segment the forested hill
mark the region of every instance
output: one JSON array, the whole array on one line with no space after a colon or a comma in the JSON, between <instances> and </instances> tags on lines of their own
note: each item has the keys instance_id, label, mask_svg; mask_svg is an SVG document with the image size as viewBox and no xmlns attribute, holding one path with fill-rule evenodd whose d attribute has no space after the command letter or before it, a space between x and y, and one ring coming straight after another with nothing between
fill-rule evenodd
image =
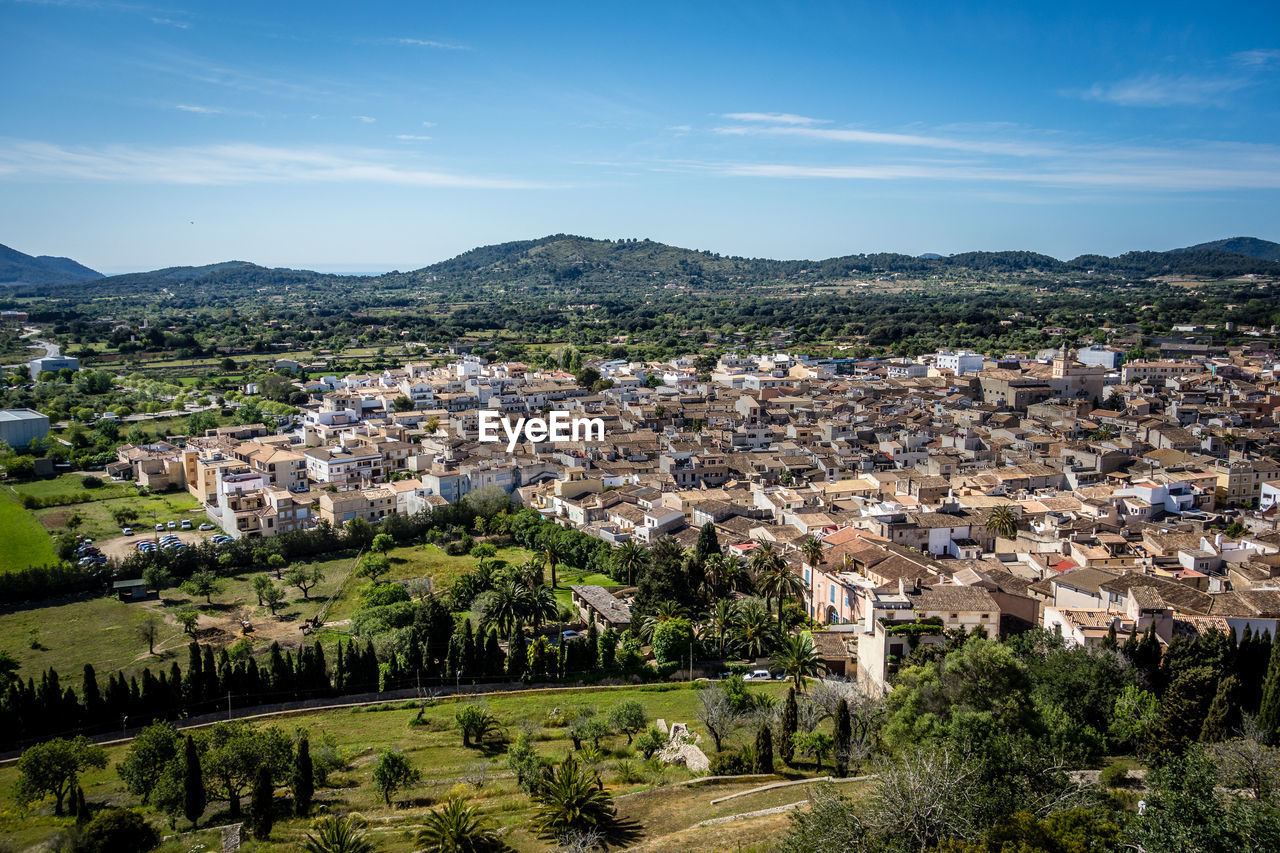
<instances>
[{"instance_id":1,"label":"forested hill","mask_svg":"<svg viewBox=\"0 0 1280 853\"><path fill-rule=\"evenodd\" d=\"M1203 250L1218 250L1240 254L1255 258L1276 261L1280 261L1280 243L1249 237L1235 237L1226 239L1203 243L1183 249L1174 250L1180 252Z\"/></svg>"},{"instance_id":2,"label":"forested hill","mask_svg":"<svg viewBox=\"0 0 1280 853\"><path fill-rule=\"evenodd\" d=\"M477 296L491 289L552 290L571 283L582 294L671 285L714 291L737 290L745 287L824 283L893 275L955 279L992 276L1027 276L1037 279L1075 279L1090 276L1138 279L1166 275L1220 278L1247 274L1280 275L1280 261L1219 248L1197 247L1164 252L1133 252L1115 257L1086 255L1067 261L1027 251L969 252L942 257L881 253L852 255L818 261L745 258L675 247L645 239L606 240L559 234L537 239L481 247L421 269L369 277L340 276L301 270L266 268L242 261L195 267L177 267L63 285L54 295L63 296L154 291L201 291L228 297L251 290L279 292L292 287L307 291L341 289L401 290L422 288ZM1267 241L1253 240L1248 247L1255 251ZM1223 245L1242 245L1239 237Z\"/></svg>"},{"instance_id":3,"label":"forested hill","mask_svg":"<svg viewBox=\"0 0 1280 853\"><path fill-rule=\"evenodd\" d=\"M60 282L73 282L103 278L102 274L78 263L70 258L46 256L31 256L4 245L0 245L0 284L18 283L36 285Z\"/></svg>"}]
</instances>

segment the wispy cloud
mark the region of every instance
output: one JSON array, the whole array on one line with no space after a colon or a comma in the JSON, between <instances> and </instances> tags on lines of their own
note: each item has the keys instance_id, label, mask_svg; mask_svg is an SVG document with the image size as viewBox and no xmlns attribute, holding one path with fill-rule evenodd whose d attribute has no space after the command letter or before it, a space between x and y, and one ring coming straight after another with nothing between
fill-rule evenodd
<instances>
[{"instance_id":1,"label":"wispy cloud","mask_svg":"<svg viewBox=\"0 0 1280 853\"><path fill-rule=\"evenodd\" d=\"M1240 52L1233 55L1232 59L1246 68L1266 68L1280 63L1280 49L1254 49Z\"/></svg>"},{"instance_id":2,"label":"wispy cloud","mask_svg":"<svg viewBox=\"0 0 1280 853\"><path fill-rule=\"evenodd\" d=\"M903 163L868 165L845 165L819 166L777 163L743 164L725 164L709 168L729 176L771 178L793 178L887 181L912 180L989 183L993 182L1096 189L1140 189L1166 191L1205 191L1235 189L1280 189L1280 160L1271 167L1210 166L1192 163L1133 169L1112 163L1085 164L1077 168L1009 169L958 164L930 165Z\"/></svg>"},{"instance_id":3,"label":"wispy cloud","mask_svg":"<svg viewBox=\"0 0 1280 853\"><path fill-rule=\"evenodd\" d=\"M369 124L375 123L377 120L376 118L364 115L357 115L352 117L364 123Z\"/></svg>"},{"instance_id":4,"label":"wispy cloud","mask_svg":"<svg viewBox=\"0 0 1280 853\"><path fill-rule=\"evenodd\" d=\"M1122 106L1155 107L1192 106L1226 106L1229 102L1228 96L1257 84L1264 73L1274 65L1280 65L1280 49L1253 49L1235 53L1223 60L1212 63L1201 69L1176 74L1162 73L1141 74L1110 82L1100 82L1081 90L1063 90L1062 95Z\"/></svg>"},{"instance_id":5,"label":"wispy cloud","mask_svg":"<svg viewBox=\"0 0 1280 853\"><path fill-rule=\"evenodd\" d=\"M161 9L138 3L118 2L114 0L11 0L19 4L66 8L93 11L113 12L147 16L152 23L184 29L189 29L192 24L187 21L179 20L166 16L175 14L183 15L188 13L181 10Z\"/></svg>"},{"instance_id":6,"label":"wispy cloud","mask_svg":"<svg viewBox=\"0 0 1280 853\"><path fill-rule=\"evenodd\" d=\"M207 115L223 114L224 110L217 108L198 105L184 104L178 104L174 106L178 110L186 112Z\"/></svg>"},{"instance_id":7,"label":"wispy cloud","mask_svg":"<svg viewBox=\"0 0 1280 853\"><path fill-rule=\"evenodd\" d=\"M333 183L382 184L424 188L451 188L517 190L552 188L552 184L499 176L476 175L420 168L402 163L389 151L270 146L242 144L178 147L148 147L125 145L98 147L72 147L37 141L0 140L0 180L27 180L38 178L143 184L214 185Z\"/></svg>"},{"instance_id":8,"label":"wispy cloud","mask_svg":"<svg viewBox=\"0 0 1280 853\"><path fill-rule=\"evenodd\" d=\"M792 137L826 141L912 148L923 148L1021 156L1045 155L1053 153L1052 148L1036 143L1014 141L936 136L850 129L786 125L761 126L749 125L734 125L715 128L714 132L724 135Z\"/></svg>"},{"instance_id":9,"label":"wispy cloud","mask_svg":"<svg viewBox=\"0 0 1280 853\"><path fill-rule=\"evenodd\" d=\"M397 134L394 138L403 141L428 141L432 139L432 137L427 135L401 134Z\"/></svg>"},{"instance_id":10,"label":"wispy cloud","mask_svg":"<svg viewBox=\"0 0 1280 853\"><path fill-rule=\"evenodd\" d=\"M744 138L740 153L712 161L662 161L649 165L655 171L693 171L730 177L891 182L945 182L995 186L1074 188L1085 194L1108 189L1199 192L1219 190L1280 188L1280 145L1179 140L1144 144L1083 139L1074 134L999 123L951 126L947 132L926 128L907 133L896 130L820 126L816 119L813 124L741 122L711 129L718 136ZM773 142L766 157L751 149L747 141L765 137ZM785 153L787 141L793 142L791 154Z\"/></svg>"},{"instance_id":11,"label":"wispy cloud","mask_svg":"<svg viewBox=\"0 0 1280 853\"><path fill-rule=\"evenodd\" d=\"M756 122L789 125L813 125L830 123L828 120L813 118L795 114L785 113L740 112L723 114L723 118L741 122Z\"/></svg>"},{"instance_id":12,"label":"wispy cloud","mask_svg":"<svg viewBox=\"0 0 1280 853\"><path fill-rule=\"evenodd\" d=\"M1223 97L1251 85L1252 81L1245 76L1225 77L1200 77L1192 75L1151 75L1137 77L1106 84L1096 84L1075 94L1082 99L1124 106L1143 106L1152 107L1205 105L1210 106L1223 106Z\"/></svg>"},{"instance_id":13,"label":"wispy cloud","mask_svg":"<svg viewBox=\"0 0 1280 853\"><path fill-rule=\"evenodd\" d=\"M430 39L423 39L402 37L389 40L393 43L405 45L447 50L470 50L470 47L466 45Z\"/></svg>"}]
</instances>

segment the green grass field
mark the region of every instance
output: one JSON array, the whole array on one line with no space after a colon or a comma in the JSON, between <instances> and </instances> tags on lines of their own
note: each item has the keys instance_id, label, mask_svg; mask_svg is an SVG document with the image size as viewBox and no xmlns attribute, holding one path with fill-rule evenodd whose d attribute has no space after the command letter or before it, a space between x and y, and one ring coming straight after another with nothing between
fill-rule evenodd
<instances>
[{"instance_id":1,"label":"green grass field","mask_svg":"<svg viewBox=\"0 0 1280 853\"><path fill-rule=\"evenodd\" d=\"M385 578L392 581L426 577L431 578L434 589L445 590L461 575L475 567L477 561L469 556L452 557L438 546L428 544L397 547L388 552L392 571ZM326 617L327 622L348 619L359 603L359 590L364 580L353 577L334 604ZM522 548L510 546L498 549L495 559L504 560L513 565L519 565L532 557L533 553Z\"/></svg>"},{"instance_id":2,"label":"green grass field","mask_svg":"<svg viewBox=\"0 0 1280 853\"><path fill-rule=\"evenodd\" d=\"M347 768L334 774L332 787L317 790L317 812L358 811L370 820L384 853L407 853L418 848L412 838L425 813L452 793L467 797L517 851L545 850L548 846L528 828L534 807L509 775L503 748L463 749L453 718L465 699L444 699L419 709L402 705L372 709L323 711L262 721L288 731L308 729L314 750L324 738L331 738L347 759ZM716 783L705 786L673 786L693 774L681 767L646 762L627 745L625 737L616 734L602 740L599 769L607 789L616 796L619 815L641 824L641 850L723 850L726 837L742 841L742 850L764 850L785 826L785 818L774 816L749 823L691 829L698 821L803 801L807 787L803 785L741 797L715 806L710 800L761 785L759 781ZM651 721L686 722L709 752L711 741L696 718L697 693L686 685L658 685L597 690L581 689L496 695L483 700L513 738L519 731L529 731L538 752L559 760L571 750L566 728L547 726L549 712L589 707L602 715L623 699L639 700ZM24 809L11 799L16 772L11 764L0 769L0 833L22 849L43 842L72 819L53 819L49 801ZM395 808L389 809L378 799L370 780L377 753L388 747L401 749L423 775L422 783L397 795ZM87 772L81 780L90 803L137 806L136 799L124 792L113 768L125 753L124 746L110 747L108 770ZM277 823L270 841L249 844L246 851L296 851L308 822L291 818ZM211 803L201 822L214 826L226 821L225 803ZM161 850L190 851L198 837L183 835ZM732 745L750 744L755 732L744 726L731 736ZM784 768L778 769L796 780L816 773L815 767ZM783 686L765 683L748 688L778 697ZM410 725L420 712L421 725Z\"/></svg>"},{"instance_id":3,"label":"green grass field","mask_svg":"<svg viewBox=\"0 0 1280 853\"><path fill-rule=\"evenodd\" d=\"M66 473L49 479L42 479L16 484L12 487L18 494L41 498L60 497L83 499L89 501L97 501L136 495L136 489L132 484L126 485L110 482L104 474L95 474L105 482L100 488L88 489L83 486L82 482L85 475L78 473Z\"/></svg>"},{"instance_id":4,"label":"green grass field","mask_svg":"<svg viewBox=\"0 0 1280 853\"><path fill-rule=\"evenodd\" d=\"M140 496L133 492L132 496L36 510L34 515L49 533L55 535L65 529L68 521L75 514L82 520L76 531L94 539L101 539L120 535L121 529L111 514L113 509L128 507L137 511L138 519L131 525L140 532L151 528L157 523L190 519L195 526L207 520L197 499L185 490Z\"/></svg>"},{"instance_id":5,"label":"green grass field","mask_svg":"<svg viewBox=\"0 0 1280 853\"><path fill-rule=\"evenodd\" d=\"M16 571L35 565L41 565L56 562L52 541L37 519L21 505L19 496L10 486L0 487L0 542L4 543L0 550L0 571Z\"/></svg>"},{"instance_id":6,"label":"green grass field","mask_svg":"<svg viewBox=\"0 0 1280 853\"><path fill-rule=\"evenodd\" d=\"M68 602L35 609L7 612L0 616L0 648L14 655L21 664L22 678L33 677L38 681L41 672L52 666L68 684L78 686L84 663L93 664L100 680L115 671L138 672L146 666L168 666L172 648L185 649L186 640L178 628L170 624L163 624L157 646L158 655L149 657L147 643L137 635L137 630L151 611L146 603L124 603L114 598L95 598Z\"/></svg>"}]
</instances>

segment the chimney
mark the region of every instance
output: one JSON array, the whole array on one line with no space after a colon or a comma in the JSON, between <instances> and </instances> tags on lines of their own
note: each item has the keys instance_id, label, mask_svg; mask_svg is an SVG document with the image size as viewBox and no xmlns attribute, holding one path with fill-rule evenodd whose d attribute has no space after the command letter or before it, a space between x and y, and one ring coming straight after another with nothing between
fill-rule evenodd
<instances>
[{"instance_id":1,"label":"chimney","mask_svg":"<svg viewBox=\"0 0 1280 853\"><path fill-rule=\"evenodd\" d=\"M900 595L905 595L905 578L900 577L898 583L898 591Z\"/></svg>"}]
</instances>

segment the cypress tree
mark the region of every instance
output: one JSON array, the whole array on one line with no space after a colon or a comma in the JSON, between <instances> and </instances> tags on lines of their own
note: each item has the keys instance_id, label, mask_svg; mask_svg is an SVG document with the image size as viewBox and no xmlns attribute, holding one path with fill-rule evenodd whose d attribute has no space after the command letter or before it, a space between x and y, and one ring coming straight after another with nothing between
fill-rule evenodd
<instances>
[{"instance_id":1,"label":"cypress tree","mask_svg":"<svg viewBox=\"0 0 1280 853\"><path fill-rule=\"evenodd\" d=\"M346 673L343 646L340 641L337 645L337 653L334 672L333 685L336 693L341 694L345 692L346 680Z\"/></svg>"},{"instance_id":2,"label":"cypress tree","mask_svg":"<svg viewBox=\"0 0 1280 853\"><path fill-rule=\"evenodd\" d=\"M274 820L273 808L274 804L274 785L269 767L264 763L259 766L254 778L251 801L251 826L254 837L259 840L266 840L269 836Z\"/></svg>"},{"instance_id":3,"label":"cypress tree","mask_svg":"<svg viewBox=\"0 0 1280 853\"><path fill-rule=\"evenodd\" d=\"M1241 681L1241 701L1243 712L1253 714L1258 713L1262 697L1262 688L1266 679L1268 663L1272 645L1269 632L1256 633L1242 641L1240 648L1237 668Z\"/></svg>"},{"instance_id":4,"label":"cypress tree","mask_svg":"<svg viewBox=\"0 0 1280 853\"><path fill-rule=\"evenodd\" d=\"M485 643L484 662L484 674L491 676L502 676L505 658L502 652L500 645L497 629L492 626L487 634Z\"/></svg>"},{"instance_id":5,"label":"cypress tree","mask_svg":"<svg viewBox=\"0 0 1280 853\"><path fill-rule=\"evenodd\" d=\"M185 737L184 748L183 785L183 814L191 823L194 829L207 804L207 798L199 755L192 737L189 735Z\"/></svg>"},{"instance_id":6,"label":"cypress tree","mask_svg":"<svg viewBox=\"0 0 1280 853\"><path fill-rule=\"evenodd\" d=\"M784 705L778 749L779 755L788 766L793 766L795 745L794 738L798 728L798 707L794 687L789 687L787 697Z\"/></svg>"},{"instance_id":7,"label":"cypress tree","mask_svg":"<svg viewBox=\"0 0 1280 853\"><path fill-rule=\"evenodd\" d=\"M91 664L85 663L83 671L81 698L86 718L91 721L97 721L102 716L102 699L97 682L95 669Z\"/></svg>"},{"instance_id":8,"label":"cypress tree","mask_svg":"<svg viewBox=\"0 0 1280 853\"><path fill-rule=\"evenodd\" d=\"M841 698L838 703L835 716L834 733L834 756L837 777L843 778L848 775L852 736L851 723L847 699Z\"/></svg>"},{"instance_id":9,"label":"cypress tree","mask_svg":"<svg viewBox=\"0 0 1280 853\"><path fill-rule=\"evenodd\" d=\"M455 634L450 636L446 657L446 677L452 679L460 678L462 660L461 641L459 635Z\"/></svg>"},{"instance_id":10,"label":"cypress tree","mask_svg":"<svg viewBox=\"0 0 1280 853\"><path fill-rule=\"evenodd\" d=\"M1271 646L1269 663L1265 680L1263 686L1261 703L1258 715L1258 723L1262 729L1268 736L1273 737L1280 729L1280 642L1272 642Z\"/></svg>"},{"instance_id":11,"label":"cypress tree","mask_svg":"<svg viewBox=\"0 0 1280 853\"><path fill-rule=\"evenodd\" d=\"M755 743L755 772L763 774L772 774L774 770L774 759L772 733L767 722L762 722L756 736Z\"/></svg>"},{"instance_id":12,"label":"cypress tree","mask_svg":"<svg viewBox=\"0 0 1280 853\"><path fill-rule=\"evenodd\" d=\"M717 532L713 522L707 521L700 529L695 549L695 556L699 563L704 563L709 556L721 553Z\"/></svg>"},{"instance_id":13,"label":"cypress tree","mask_svg":"<svg viewBox=\"0 0 1280 853\"><path fill-rule=\"evenodd\" d=\"M527 663L527 655L524 632L522 627L518 627L514 633L509 643L509 649L507 659L507 678L513 681L522 680L526 677Z\"/></svg>"},{"instance_id":14,"label":"cypress tree","mask_svg":"<svg viewBox=\"0 0 1280 853\"><path fill-rule=\"evenodd\" d=\"M74 811L77 825L82 825L88 822L90 818L90 813L87 804L82 786L77 785L73 795Z\"/></svg>"},{"instance_id":15,"label":"cypress tree","mask_svg":"<svg viewBox=\"0 0 1280 853\"><path fill-rule=\"evenodd\" d=\"M1233 675L1226 675L1220 681L1201 730L1199 739L1203 742L1214 743L1227 740L1240 723L1240 714L1237 696L1239 689L1239 679Z\"/></svg>"},{"instance_id":16,"label":"cypress tree","mask_svg":"<svg viewBox=\"0 0 1280 853\"><path fill-rule=\"evenodd\" d=\"M1103 643L1103 647L1110 650L1115 650L1118 646L1118 641L1116 623L1114 619L1109 626L1108 631Z\"/></svg>"},{"instance_id":17,"label":"cypress tree","mask_svg":"<svg viewBox=\"0 0 1280 853\"><path fill-rule=\"evenodd\" d=\"M298 743L294 766L290 782L291 791L293 795L295 811L298 816L306 816L310 808L314 793L314 775L313 766L309 751L309 738L303 734Z\"/></svg>"},{"instance_id":18,"label":"cypress tree","mask_svg":"<svg viewBox=\"0 0 1280 853\"><path fill-rule=\"evenodd\" d=\"M585 668L589 669L597 666L599 654L599 633L594 618L589 625L586 637L586 642L585 659L586 663Z\"/></svg>"},{"instance_id":19,"label":"cypress tree","mask_svg":"<svg viewBox=\"0 0 1280 853\"><path fill-rule=\"evenodd\" d=\"M460 658L459 665L464 677L473 678L478 674L479 666L479 655L477 651L477 645L471 621L468 617L464 621L460 639Z\"/></svg>"}]
</instances>

